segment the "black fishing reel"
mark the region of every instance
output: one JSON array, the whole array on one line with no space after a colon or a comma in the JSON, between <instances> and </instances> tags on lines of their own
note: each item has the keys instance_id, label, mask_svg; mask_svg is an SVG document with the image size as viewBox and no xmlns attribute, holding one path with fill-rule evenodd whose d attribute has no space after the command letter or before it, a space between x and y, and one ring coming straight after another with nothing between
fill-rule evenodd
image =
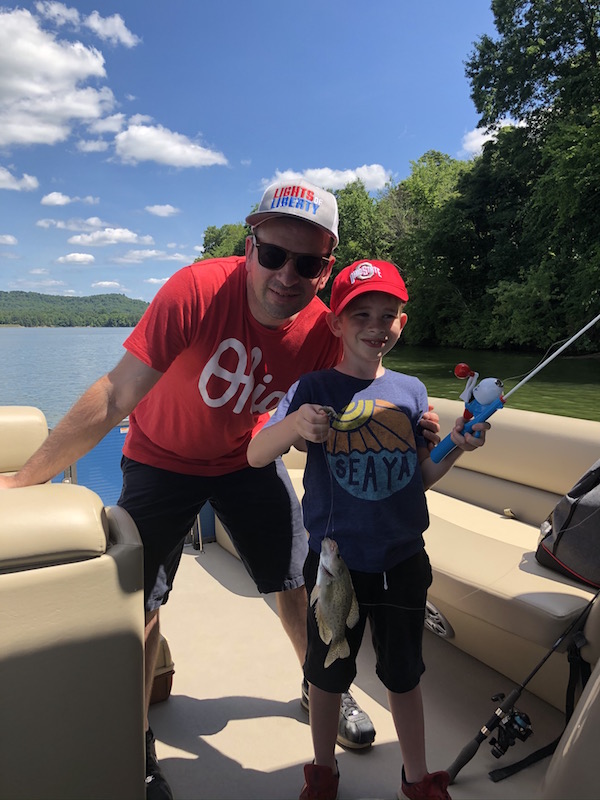
<instances>
[{"instance_id":1,"label":"black fishing reel","mask_svg":"<svg viewBox=\"0 0 600 800\"><path fill-rule=\"evenodd\" d=\"M533 732L529 716L525 713L513 707L499 720L497 736L489 740L492 750L492 755L497 758L504 756L508 749L516 743L517 739L524 742ZM499 694L492 697L493 701L498 702L504 699L505 694Z\"/></svg>"}]
</instances>

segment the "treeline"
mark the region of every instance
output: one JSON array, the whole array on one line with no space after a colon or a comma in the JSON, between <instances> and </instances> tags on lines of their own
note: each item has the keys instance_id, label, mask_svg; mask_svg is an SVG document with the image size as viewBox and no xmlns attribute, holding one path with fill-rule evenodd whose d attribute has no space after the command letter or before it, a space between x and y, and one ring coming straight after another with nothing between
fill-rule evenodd
<instances>
[{"instance_id":1,"label":"treeline","mask_svg":"<svg viewBox=\"0 0 600 800\"><path fill-rule=\"evenodd\" d=\"M107 294L82 297L67 297L20 291L4 292L0 291L0 325L15 325L27 327L135 327L148 305L145 301L131 299L121 294Z\"/></svg>"},{"instance_id":2,"label":"treeline","mask_svg":"<svg viewBox=\"0 0 600 800\"><path fill-rule=\"evenodd\" d=\"M492 5L498 37L481 36L465 64L473 101L480 116L480 127L496 132L478 157L465 161L431 150L412 163L409 177L372 197L358 181L336 192L340 214L340 239L334 271L365 256L391 260L400 266L409 287L409 323L403 336L410 343L490 349L544 349L576 332L600 312L600 2L570 0L493 0ZM241 223L206 229L204 257L241 254L247 229ZM600 352L600 323L573 345L571 352Z\"/></svg>"}]
</instances>

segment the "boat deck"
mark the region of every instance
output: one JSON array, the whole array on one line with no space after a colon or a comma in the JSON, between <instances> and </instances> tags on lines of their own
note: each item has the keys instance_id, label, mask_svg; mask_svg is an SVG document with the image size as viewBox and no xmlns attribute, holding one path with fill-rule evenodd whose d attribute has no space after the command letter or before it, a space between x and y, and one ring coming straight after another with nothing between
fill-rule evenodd
<instances>
[{"instance_id":1,"label":"boat deck","mask_svg":"<svg viewBox=\"0 0 600 800\"><path fill-rule=\"evenodd\" d=\"M231 800L254 798L281 800L298 798L302 784L302 765L312 759L310 728L299 702L302 671L278 620L273 598L259 596L240 562L216 543L208 543L201 552L186 544L172 597L161 613L162 631L168 641L175 667L172 694L168 700L151 706L150 721L157 739L157 753L177 800ZM491 696L500 692L509 693L515 684L426 630L424 650L427 669L422 682L425 710L429 770L446 769L494 712ZM401 759L393 723L387 707L385 691L375 674L370 638L366 634L359 658L358 675L351 691L371 717L377 732L375 745L367 751L351 752L338 747L337 757L341 773L339 800L395 798L400 779ZM517 706L530 716L534 733L526 742L517 742L501 760L493 757L488 741L483 742L471 762L464 767L449 790L454 800L488 798L529 800L536 798L549 758L497 784L488 778L488 771L513 763L555 738L564 726L564 716L556 709L524 690Z\"/></svg>"}]
</instances>

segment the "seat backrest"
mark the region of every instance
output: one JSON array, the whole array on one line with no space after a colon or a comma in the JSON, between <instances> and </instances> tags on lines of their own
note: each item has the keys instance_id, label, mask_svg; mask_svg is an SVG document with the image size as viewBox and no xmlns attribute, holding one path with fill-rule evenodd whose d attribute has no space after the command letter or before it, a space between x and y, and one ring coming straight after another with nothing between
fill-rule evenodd
<instances>
[{"instance_id":1,"label":"seat backrest","mask_svg":"<svg viewBox=\"0 0 600 800\"><path fill-rule=\"evenodd\" d=\"M26 406L0 406L0 473L13 473L19 470L23 465L45 440L48 434L47 421L42 411L34 407Z\"/></svg>"},{"instance_id":2,"label":"seat backrest","mask_svg":"<svg viewBox=\"0 0 600 800\"><path fill-rule=\"evenodd\" d=\"M144 800L143 709L143 549L135 524L123 508L105 508L100 498L86 487L65 483L48 483L0 492L0 628L3 637L0 658L0 718L4 734L0 751L0 800L73 800L108 797L118 800ZM36 746L35 731L49 731L50 746ZM110 769L98 770L98 764L110 764Z\"/></svg>"},{"instance_id":3,"label":"seat backrest","mask_svg":"<svg viewBox=\"0 0 600 800\"><path fill-rule=\"evenodd\" d=\"M452 470L435 485L434 490L501 514L508 508L517 519L538 527L559 500L597 459L600 445L600 422L532 412L507 407L495 413L489 420L492 428L487 437L485 446L478 452L463 456ZM448 434L465 407L459 401L431 398L435 410L440 416L441 436Z\"/></svg>"}]
</instances>

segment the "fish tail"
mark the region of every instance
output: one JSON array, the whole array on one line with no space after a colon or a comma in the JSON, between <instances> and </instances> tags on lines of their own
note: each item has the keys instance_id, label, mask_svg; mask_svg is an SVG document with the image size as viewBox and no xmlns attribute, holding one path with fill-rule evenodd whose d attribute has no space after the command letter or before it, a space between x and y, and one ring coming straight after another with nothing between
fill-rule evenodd
<instances>
[{"instance_id":1,"label":"fish tail","mask_svg":"<svg viewBox=\"0 0 600 800\"><path fill-rule=\"evenodd\" d=\"M350 646L345 638L340 641L333 642L330 647L324 662L324 667L327 668L339 658L346 658L350 656Z\"/></svg>"}]
</instances>

